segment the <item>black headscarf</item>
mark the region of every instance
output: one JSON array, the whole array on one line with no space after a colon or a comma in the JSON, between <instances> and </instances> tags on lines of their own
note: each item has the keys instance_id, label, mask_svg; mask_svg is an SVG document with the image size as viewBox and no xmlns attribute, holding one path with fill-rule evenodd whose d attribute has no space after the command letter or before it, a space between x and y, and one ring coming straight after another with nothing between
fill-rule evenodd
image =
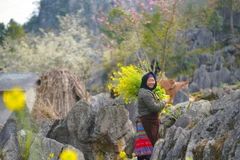
<instances>
[{"instance_id":1,"label":"black headscarf","mask_svg":"<svg viewBox=\"0 0 240 160\"><path fill-rule=\"evenodd\" d=\"M142 79L142 80L140 88L144 88L152 91L153 90L156 88L157 84L156 77L154 73L153 72L149 72L143 76ZM147 85L147 81L149 77L149 76L153 76L153 77L155 80L155 84L153 88L149 88Z\"/></svg>"}]
</instances>

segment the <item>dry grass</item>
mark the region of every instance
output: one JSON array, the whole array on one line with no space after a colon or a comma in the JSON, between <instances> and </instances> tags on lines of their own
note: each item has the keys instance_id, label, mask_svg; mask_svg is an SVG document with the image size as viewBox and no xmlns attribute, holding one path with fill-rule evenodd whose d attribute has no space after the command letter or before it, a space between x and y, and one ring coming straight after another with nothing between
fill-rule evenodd
<instances>
[{"instance_id":1,"label":"dry grass","mask_svg":"<svg viewBox=\"0 0 240 160\"><path fill-rule=\"evenodd\" d=\"M78 100L82 99L89 103L89 94L86 90L83 84L80 80L78 76L73 73L69 70L65 68L60 68L62 69L58 69L52 70L44 74L40 77L40 84L37 88L36 93L36 100L33 109L32 114L35 119L37 122L45 120L50 120L50 121L66 116L67 114L76 103Z\"/></svg>"}]
</instances>

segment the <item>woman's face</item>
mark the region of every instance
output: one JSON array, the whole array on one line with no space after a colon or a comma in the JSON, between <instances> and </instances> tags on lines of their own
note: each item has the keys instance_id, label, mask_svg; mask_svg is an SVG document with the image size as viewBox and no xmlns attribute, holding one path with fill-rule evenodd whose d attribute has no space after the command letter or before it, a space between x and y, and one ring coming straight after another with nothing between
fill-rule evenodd
<instances>
[{"instance_id":1,"label":"woman's face","mask_svg":"<svg viewBox=\"0 0 240 160\"><path fill-rule=\"evenodd\" d=\"M147 85L149 88L153 88L155 84L155 79L153 77L149 77L147 81Z\"/></svg>"}]
</instances>

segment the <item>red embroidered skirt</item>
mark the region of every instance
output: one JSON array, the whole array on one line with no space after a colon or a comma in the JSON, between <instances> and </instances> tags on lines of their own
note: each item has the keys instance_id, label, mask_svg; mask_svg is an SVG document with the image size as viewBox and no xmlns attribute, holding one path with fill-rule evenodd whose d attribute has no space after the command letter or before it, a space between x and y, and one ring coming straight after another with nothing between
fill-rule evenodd
<instances>
[{"instance_id":1,"label":"red embroidered skirt","mask_svg":"<svg viewBox=\"0 0 240 160\"><path fill-rule=\"evenodd\" d=\"M153 149L152 145L147 136L145 132L141 122L138 122L137 125L137 132L136 139L135 143L134 152L136 155L136 156L140 156L151 155L153 150Z\"/></svg>"}]
</instances>

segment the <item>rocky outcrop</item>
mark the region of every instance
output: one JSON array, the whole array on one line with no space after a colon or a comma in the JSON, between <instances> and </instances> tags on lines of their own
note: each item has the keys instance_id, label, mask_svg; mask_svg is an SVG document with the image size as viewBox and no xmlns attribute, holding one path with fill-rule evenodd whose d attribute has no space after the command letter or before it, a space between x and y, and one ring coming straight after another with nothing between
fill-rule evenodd
<instances>
[{"instance_id":1,"label":"rocky outcrop","mask_svg":"<svg viewBox=\"0 0 240 160\"><path fill-rule=\"evenodd\" d=\"M133 151L135 136L135 128L129 117L129 112L124 108L135 107L135 102L128 106L116 105L122 102L115 99L109 99L108 93L102 93L92 97L90 105L80 100L71 110L66 117L55 121L53 125L46 123L46 126L40 130L37 134L30 131L30 129L16 123L20 121L16 115L12 115L2 129L0 133L0 158L9 160L16 159L21 159L24 155L26 159L46 159L51 156L54 159L58 159L60 153L67 148L73 150L77 153L80 160L104 159L102 160L119 159L119 151L125 151L130 158ZM151 160L160 160L184 159L188 158L200 160L217 159L235 160L240 158L239 152L240 148L239 142L240 126L240 86L237 85L233 86L225 86L222 88L207 89L202 92L199 92L199 96L192 102L187 101L170 107L170 114L162 114L160 121L161 122L159 130L160 138L155 145ZM136 110L131 110L133 117Z\"/></svg>"},{"instance_id":2,"label":"rocky outcrop","mask_svg":"<svg viewBox=\"0 0 240 160\"><path fill-rule=\"evenodd\" d=\"M203 160L212 159L226 159L231 160L240 158L239 151L240 147L239 142L240 141L239 136L240 130L239 132L240 110L240 90L239 88L236 90L232 90L221 98L212 102L212 104L207 101L200 101L192 103L189 107L185 104L181 104L180 106L186 106L183 107L185 111L167 131L165 137L158 140L154 147L154 152L150 160L158 160L163 159L167 160L176 159L186 159L186 158Z\"/></svg>"},{"instance_id":3,"label":"rocky outcrop","mask_svg":"<svg viewBox=\"0 0 240 160\"><path fill-rule=\"evenodd\" d=\"M195 28L193 29L189 29L185 34L185 38L188 45L188 49L189 51L194 50L200 48L209 48L213 45L213 41L214 41L212 32L206 28Z\"/></svg>"},{"instance_id":4,"label":"rocky outcrop","mask_svg":"<svg viewBox=\"0 0 240 160\"><path fill-rule=\"evenodd\" d=\"M79 160L84 160L84 156L80 151L75 148L71 146L62 144L52 139L45 138L42 133L36 134L38 130L36 125L32 119L26 107L24 110L17 112L13 112L5 124L0 133L0 158L6 160L17 160L21 159L30 160L36 159L41 160L47 160L51 155L51 159L58 160L59 154L65 149L70 149L75 151L78 155Z\"/></svg>"},{"instance_id":5,"label":"rocky outcrop","mask_svg":"<svg viewBox=\"0 0 240 160\"><path fill-rule=\"evenodd\" d=\"M55 121L51 129L47 135L48 138L54 139L61 143L68 144L78 149L83 152L86 160L96 159L102 156L106 159L112 157L116 160L120 151L124 151L131 156L134 143L135 131L131 121L129 119L129 114L127 110L122 106L111 105L106 105L111 104L106 101L102 103L100 99L93 98L94 100L93 105L89 105L81 101L77 103L65 118ZM99 104L105 104L105 106Z\"/></svg>"},{"instance_id":6,"label":"rocky outcrop","mask_svg":"<svg viewBox=\"0 0 240 160\"><path fill-rule=\"evenodd\" d=\"M50 0L42 0L40 3L40 10L38 16L32 17L32 21L34 21L34 23L28 22L29 23L25 25L25 30L30 31L38 31L39 28L42 28L46 30L57 30L59 27L59 22L57 18L57 16L64 16L67 14L76 14L78 10L82 10L82 17L84 21L84 23L88 25L89 29L95 34L99 32L98 23L96 18L99 11L100 6L102 6L103 10L107 12L113 4L113 2L110 2L106 0L60 0L56 1Z\"/></svg>"},{"instance_id":7,"label":"rocky outcrop","mask_svg":"<svg viewBox=\"0 0 240 160\"><path fill-rule=\"evenodd\" d=\"M207 88L218 87L222 84L226 83L227 84L235 84L239 81L240 77L240 68L238 64L238 59L240 56L240 52L233 46L227 46L221 50L215 51L214 55L210 54L201 54L197 55L194 60L192 58L192 60L196 62L198 67L194 72L193 80L189 86L190 92L196 92Z\"/></svg>"},{"instance_id":8,"label":"rocky outcrop","mask_svg":"<svg viewBox=\"0 0 240 160\"><path fill-rule=\"evenodd\" d=\"M84 160L84 157L82 152L81 152L77 149L71 146L62 144L52 139L50 139L40 136L29 131L24 130L20 130L17 134L17 136L11 135L3 147L1 153L2 159L7 160L11 160L26 159L31 160L35 159L40 160L44 160L48 159L57 160L59 159L59 155L65 150L72 150L77 154L78 158L78 160Z\"/></svg>"}]
</instances>

